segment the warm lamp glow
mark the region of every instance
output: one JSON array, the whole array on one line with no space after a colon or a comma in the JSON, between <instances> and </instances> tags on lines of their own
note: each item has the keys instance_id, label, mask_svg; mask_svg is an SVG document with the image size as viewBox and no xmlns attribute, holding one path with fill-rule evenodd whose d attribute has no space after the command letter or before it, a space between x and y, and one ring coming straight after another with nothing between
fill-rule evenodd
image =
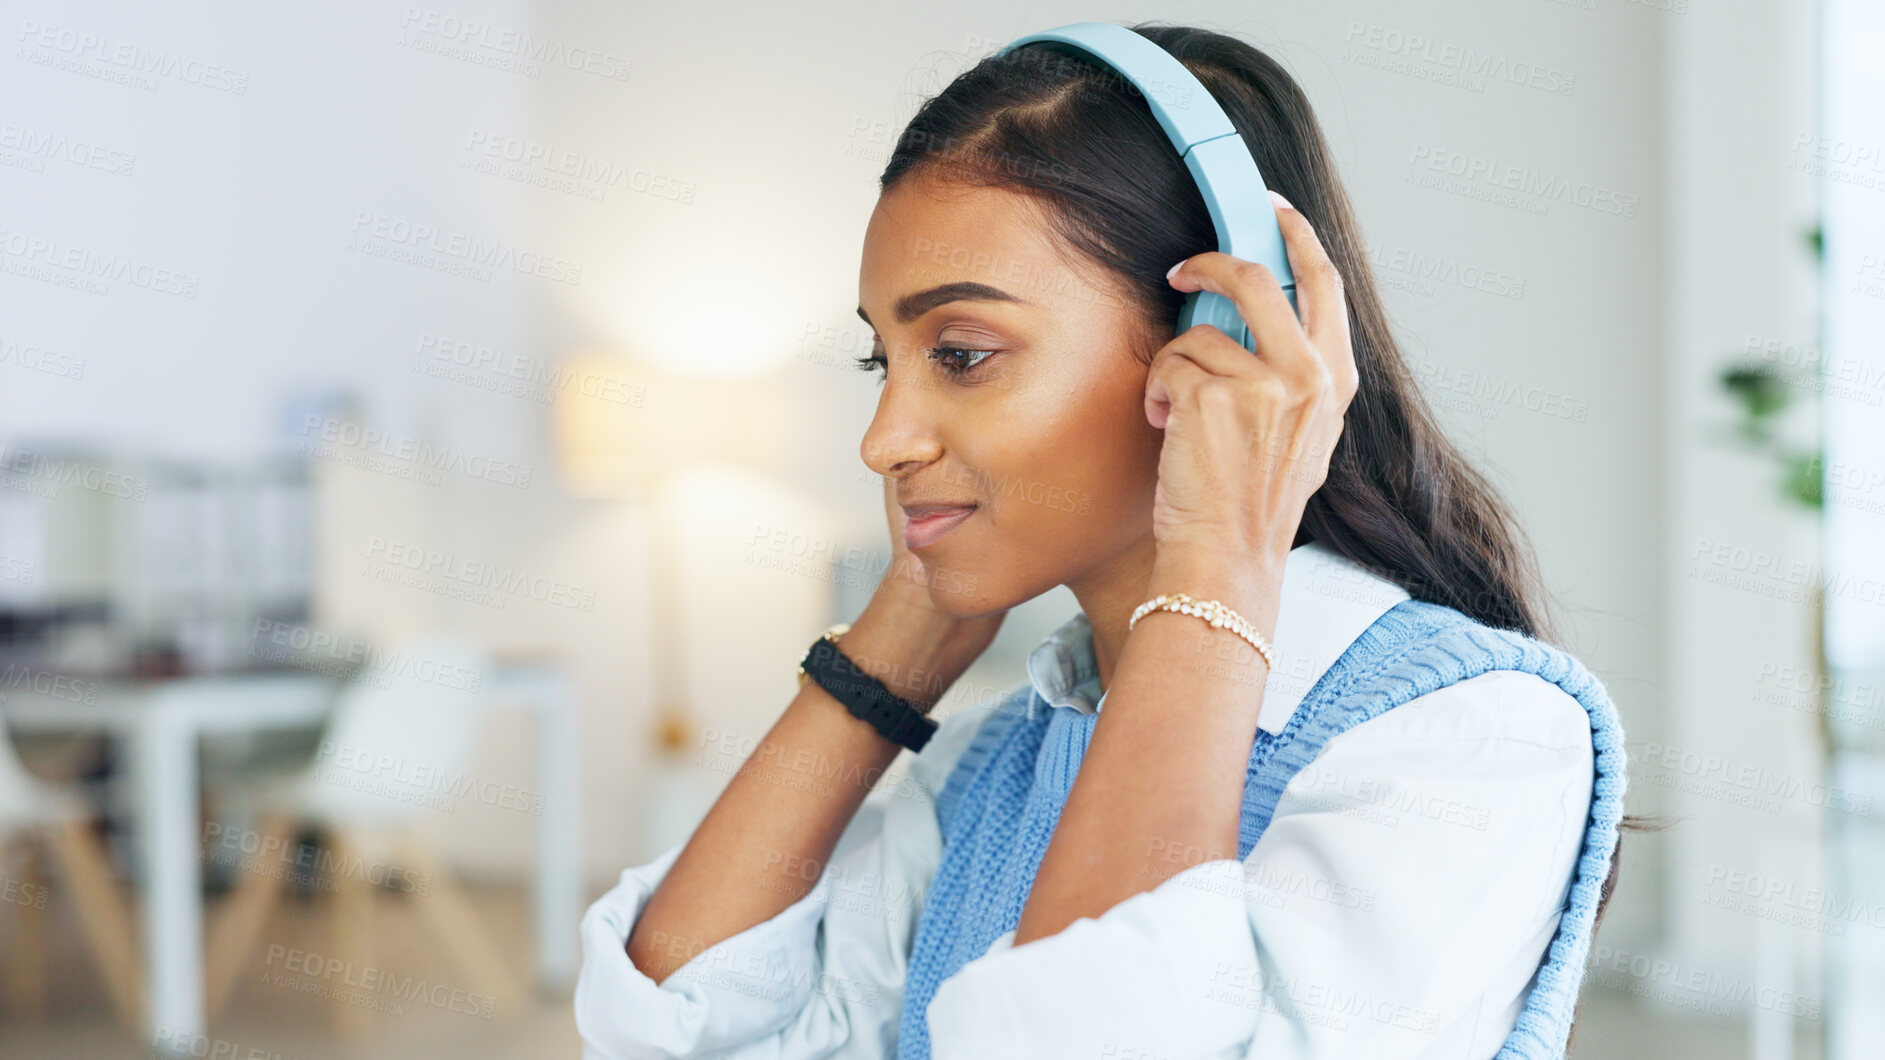
<instances>
[{"instance_id":1,"label":"warm lamp glow","mask_svg":"<svg viewBox=\"0 0 1885 1060\"><path fill-rule=\"evenodd\" d=\"M636 413L646 406L647 390L645 375L630 359L601 352L582 352L567 359L564 366L576 384L558 396L553 417L554 443L558 465L568 489L578 497L599 498L632 496L643 491L652 469L642 457L644 447L637 435L642 426ZM599 385L601 380L613 381L610 387Z\"/></svg>"},{"instance_id":2,"label":"warm lamp glow","mask_svg":"<svg viewBox=\"0 0 1885 1060\"><path fill-rule=\"evenodd\" d=\"M728 463L765 472L776 471L789 447L782 444L787 429L778 387L773 379L709 379L657 374L629 357L602 351L580 351L566 359L564 367L573 383L556 400L553 428L557 462L565 484L575 496L590 498L645 497L658 479L679 468L704 462Z\"/></svg>"},{"instance_id":3,"label":"warm lamp glow","mask_svg":"<svg viewBox=\"0 0 1885 1060\"><path fill-rule=\"evenodd\" d=\"M727 305L717 301L710 312L691 317L681 314L643 323L641 328L652 348L662 351L657 361L665 371L701 379L750 380L776 371L803 341L803 313L793 314L791 306L773 305L770 300L746 305Z\"/></svg>"},{"instance_id":4,"label":"warm lamp glow","mask_svg":"<svg viewBox=\"0 0 1885 1060\"><path fill-rule=\"evenodd\" d=\"M742 214L739 206L716 207L704 215L661 222L649 219L654 228L636 230L629 244L661 247L660 254L627 254L617 270L558 294L569 300L568 313L584 334L596 336L664 376L720 380L754 380L785 368L803 345L809 322L839 313L850 320L858 273L859 239L868 205L846 225L778 226L771 216L779 203L794 199L762 176L754 188L765 188L743 205L754 213Z\"/></svg>"}]
</instances>

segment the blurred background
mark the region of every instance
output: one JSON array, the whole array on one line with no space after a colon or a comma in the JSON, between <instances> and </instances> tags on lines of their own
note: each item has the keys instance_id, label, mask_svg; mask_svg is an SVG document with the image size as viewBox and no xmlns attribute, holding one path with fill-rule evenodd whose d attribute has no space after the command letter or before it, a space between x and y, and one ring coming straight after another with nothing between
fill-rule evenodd
<instances>
[{"instance_id":1,"label":"blurred background","mask_svg":"<svg viewBox=\"0 0 1885 1060\"><path fill-rule=\"evenodd\" d=\"M1594 949L1575 1057L1885 1057L1885 282L1885 11L1870 0L1459 0L1429 4L976 2L936 7L500 0L303 6L0 1L0 1028L6 1056L572 1057L576 917L622 870L681 840L795 691L794 664L820 628L857 615L888 559L880 483L857 456L877 387L849 364L870 342L854 311L860 245L880 170L905 119L959 70L1021 33L1073 21L1161 19L1229 31L1277 55L1308 89L1357 206L1401 337L1442 420L1513 501L1537 547L1572 650L1608 683L1631 736L1631 809L1669 827L1626 837L1621 882ZM986 704L1024 678L1025 653L1077 607L1063 588L1022 606L939 712Z\"/></svg>"}]
</instances>

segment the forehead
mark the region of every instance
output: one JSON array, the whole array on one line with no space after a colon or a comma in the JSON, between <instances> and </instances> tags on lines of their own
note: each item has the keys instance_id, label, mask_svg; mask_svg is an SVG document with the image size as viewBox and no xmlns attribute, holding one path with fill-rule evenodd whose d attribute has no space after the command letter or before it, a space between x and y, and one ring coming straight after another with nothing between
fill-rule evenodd
<instances>
[{"instance_id":1,"label":"forehead","mask_svg":"<svg viewBox=\"0 0 1885 1060\"><path fill-rule=\"evenodd\" d=\"M879 198L867 228L860 267L859 302L879 328L900 322L890 318L897 298L941 284L967 281L988 284L1041 305L1099 286L1099 270L1082 261L1051 231L1044 210L1034 198L1005 187L979 187L944 181L916 172Z\"/></svg>"}]
</instances>

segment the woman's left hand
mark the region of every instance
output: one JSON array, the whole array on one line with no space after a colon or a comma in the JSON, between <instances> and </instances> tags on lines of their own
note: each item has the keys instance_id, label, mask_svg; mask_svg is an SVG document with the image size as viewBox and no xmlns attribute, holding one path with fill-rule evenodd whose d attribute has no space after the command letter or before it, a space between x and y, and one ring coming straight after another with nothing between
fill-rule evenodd
<instances>
[{"instance_id":1,"label":"woman's left hand","mask_svg":"<svg viewBox=\"0 0 1885 1060\"><path fill-rule=\"evenodd\" d=\"M1300 322L1270 268L1213 250L1184 259L1169 280L1180 291L1208 290L1229 298L1257 338L1255 355L1213 325L1197 325L1179 334L1156 353L1149 367L1143 408L1152 427L1164 429L1152 523L1162 564L1179 554L1206 558L1240 557L1280 565L1292 545L1308 499L1323 484L1348 404L1358 387L1343 282L1307 220L1294 208L1278 207L1278 219L1303 310Z\"/></svg>"}]
</instances>

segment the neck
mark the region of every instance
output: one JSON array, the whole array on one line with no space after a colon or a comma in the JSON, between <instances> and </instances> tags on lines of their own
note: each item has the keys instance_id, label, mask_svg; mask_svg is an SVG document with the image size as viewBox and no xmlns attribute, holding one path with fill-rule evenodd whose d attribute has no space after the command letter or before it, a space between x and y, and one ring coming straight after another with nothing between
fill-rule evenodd
<instances>
[{"instance_id":1,"label":"neck","mask_svg":"<svg viewBox=\"0 0 1885 1060\"><path fill-rule=\"evenodd\" d=\"M1109 687L1114 666L1122 653L1132 612L1151 595L1149 587L1157 554L1156 541L1149 531L1128 549L1066 584L1075 596L1088 619L1102 693ZM1311 542L1314 537L1300 527L1292 543L1292 549Z\"/></svg>"},{"instance_id":2,"label":"neck","mask_svg":"<svg viewBox=\"0 0 1885 1060\"><path fill-rule=\"evenodd\" d=\"M1093 631L1093 658L1100 670L1100 691L1104 691L1113 684L1113 665L1126 645L1126 623L1132 616L1132 609L1145 602L1152 579L1152 563L1158 556L1157 545L1149 532L1125 551L1067 583Z\"/></svg>"}]
</instances>

